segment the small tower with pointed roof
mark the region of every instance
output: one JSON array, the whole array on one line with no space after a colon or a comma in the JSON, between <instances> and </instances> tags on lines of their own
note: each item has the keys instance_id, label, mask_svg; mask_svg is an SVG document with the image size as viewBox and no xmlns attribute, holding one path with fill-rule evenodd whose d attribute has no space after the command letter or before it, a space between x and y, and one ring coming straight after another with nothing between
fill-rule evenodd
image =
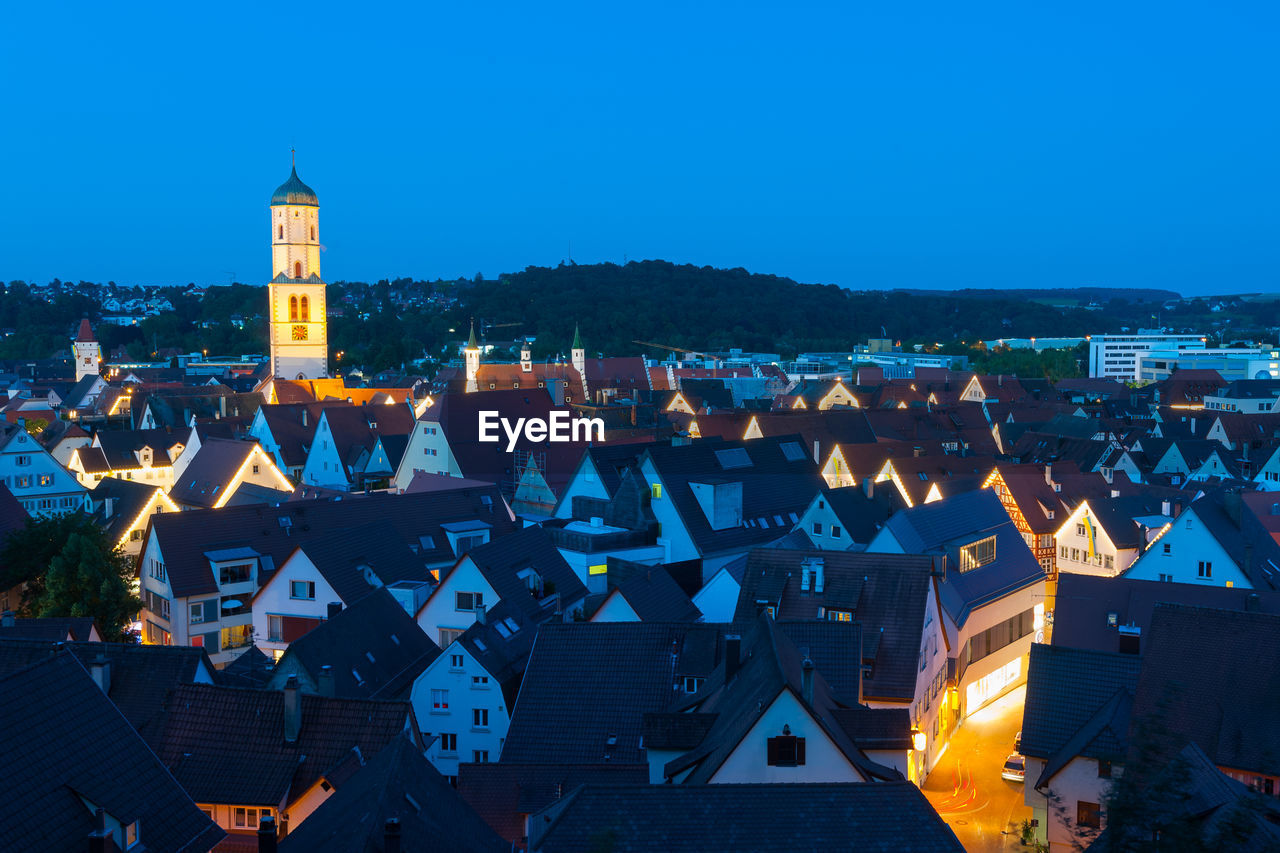
<instances>
[{"instance_id":1,"label":"small tower with pointed roof","mask_svg":"<svg viewBox=\"0 0 1280 853\"><path fill-rule=\"evenodd\" d=\"M575 324L575 333L571 348L571 357L572 365L578 372L581 378L583 391L583 399L586 400L589 392L587 386L585 349L583 348L578 324Z\"/></svg>"},{"instance_id":2,"label":"small tower with pointed roof","mask_svg":"<svg viewBox=\"0 0 1280 853\"><path fill-rule=\"evenodd\" d=\"M88 318L84 316L80 323L77 336L73 345L73 354L75 361L75 378L77 382L87 376L95 376L100 375L101 350Z\"/></svg>"},{"instance_id":3,"label":"small tower with pointed roof","mask_svg":"<svg viewBox=\"0 0 1280 853\"><path fill-rule=\"evenodd\" d=\"M522 373L532 373L532 359L531 344L526 337L522 342L520 350L520 364Z\"/></svg>"},{"instance_id":4,"label":"small tower with pointed roof","mask_svg":"<svg viewBox=\"0 0 1280 853\"><path fill-rule=\"evenodd\" d=\"M318 199L314 191L298 178L295 162L288 180L275 190L270 202L273 274L268 287L270 304L272 375L285 380L327 378L327 313L324 284L320 276L320 244L318 238Z\"/></svg>"},{"instance_id":5,"label":"small tower with pointed roof","mask_svg":"<svg viewBox=\"0 0 1280 853\"><path fill-rule=\"evenodd\" d=\"M473 319L471 325L469 338L464 350L466 377L466 391L470 393L478 390L478 375L481 351L476 338Z\"/></svg>"}]
</instances>

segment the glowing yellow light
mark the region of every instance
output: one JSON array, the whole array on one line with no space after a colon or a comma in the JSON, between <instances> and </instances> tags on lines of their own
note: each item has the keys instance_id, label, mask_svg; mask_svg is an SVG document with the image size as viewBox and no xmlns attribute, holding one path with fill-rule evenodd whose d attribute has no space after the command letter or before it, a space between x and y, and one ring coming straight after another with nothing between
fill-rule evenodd
<instances>
[{"instance_id":1,"label":"glowing yellow light","mask_svg":"<svg viewBox=\"0 0 1280 853\"><path fill-rule=\"evenodd\" d=\"M918 752L924 752L927 746L927 736L925 732L918 730L913 730L912 735L912 741L914 750Z\"/></svg>"}]
</instances>

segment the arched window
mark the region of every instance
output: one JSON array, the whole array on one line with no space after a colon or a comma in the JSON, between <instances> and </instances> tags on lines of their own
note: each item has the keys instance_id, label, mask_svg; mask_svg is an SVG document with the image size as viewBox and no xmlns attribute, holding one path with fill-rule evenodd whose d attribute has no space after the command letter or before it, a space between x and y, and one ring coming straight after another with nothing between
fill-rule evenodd
<instances>
[{"instance_id":1,"label":"arched window","mask_svg":"<svg viewBox=\"0 0 1280 853\"><path fill-rule=\"evenodd\" d=\"M310 229L310 239L315 242L316 239L316 229L313 224Z\"/></svg>"},{"instance_id":2,"label":"arched window","mask_svg":"<svg viewBox=\"0 0 1280 853\"><path fill-rule=\"evenodd\" d=\"M300 261L296 261L294 267L294 278L302 278L302 265Z\"/></svg>"},{"instance_id":3,"label":"arched window","mask_svg":"<svg viewBox=\"0 0 1280 853\"><path fill-rule=\"evenodd\" d=\"M289 301L289 318L291 322L298 320L298 308L299 310L298 299L296 296L290 296Z\"/></svg>"},{"instance_id":4,"label":"arched window","mask_svg":"<svg viewBox=\"0 0 1280 853\"><path fill-rule=\"evenodd\" d=\"M309 322L309 298L305 295L301 297L300 304L300 313L299 318L301 322Z\"/></svg>"},{"instance_id":5,"label":"arched window","mask_svg":"<svg viewBox=\"0 0 1280 853\"><path fill-rule=\"evenodd\" d=\"M284 232L283 225L278 225L278 239L284 239Z\"/></svg>"}]
</instances>

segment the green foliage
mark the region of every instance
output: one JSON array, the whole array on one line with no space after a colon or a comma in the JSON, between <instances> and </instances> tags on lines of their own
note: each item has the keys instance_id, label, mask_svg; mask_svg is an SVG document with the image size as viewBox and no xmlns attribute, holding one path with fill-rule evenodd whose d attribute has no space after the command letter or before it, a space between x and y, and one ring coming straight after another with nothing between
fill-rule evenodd
<instances>
[{"instance_id":1,"label":"green foliage","mask_svg":"<svg viewBox=\"0 0 1280 853\"><path fill-rule=\"evenodd\" d=\"M26 421L26 429L29 434L36 437L41 432L49 426L49 420L42 418L28 418Z\"/></svg>"},{"instance_id":2,"label":"green foliage","mask_svg":"<svg viewBox=\"0 0 1280 853\"><path fill-rule=\"evenodd\" d=\"M25 582L28 586L23 603L22 612L34 616L88 616L95 619L105 640L125 639L125 628L140 608L140 601L131 592L133 574L132 563L87 516L68 515L62 517L29 520L25 528L11 533L0 555L4 586Z\"/></svg>"}]
</instances>

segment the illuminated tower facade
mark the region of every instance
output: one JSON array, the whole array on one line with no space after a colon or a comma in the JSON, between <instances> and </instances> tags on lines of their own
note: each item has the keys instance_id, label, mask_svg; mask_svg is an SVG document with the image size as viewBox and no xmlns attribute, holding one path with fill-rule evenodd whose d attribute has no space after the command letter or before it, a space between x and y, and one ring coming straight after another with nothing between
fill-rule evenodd
<instances>
[{"instance_id":1,"label":"illuminated tower facade","mask_svg":"<svg viewBox=\"0 0 1280 853\"><path fill-rule=\"evenodd\" d=\"M288 181L275 190L270 203L273 275L269 285L271 351L272 369L274 377L291 380L323 378L327 376L327 334L325 286L320 276L318 221L318 200L316 194L298 178L295 166Z\"/></svg>"}]
</instances>

